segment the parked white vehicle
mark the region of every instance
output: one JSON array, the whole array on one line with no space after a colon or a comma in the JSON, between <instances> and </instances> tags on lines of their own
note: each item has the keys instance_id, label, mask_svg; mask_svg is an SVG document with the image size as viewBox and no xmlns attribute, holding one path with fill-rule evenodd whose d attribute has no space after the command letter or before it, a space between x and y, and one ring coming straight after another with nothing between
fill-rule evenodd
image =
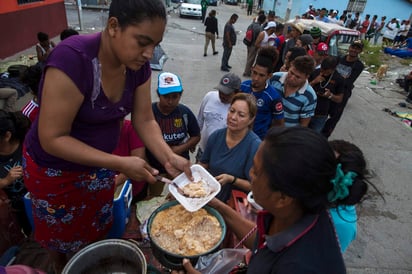
<instances>
[{"instance_id":1,"label":"parked white vehicle","mask_svg":"<svg viewBox=\"0 0 412 274\"><path fill-rule=\"evenodd\" d=\"M181 2L179 9L179 13L180 17L188 16L192 17L196 17L201 18L202 15L201 10L201 0L183 0L183 2Z\"/></svg>"}]
</instances>

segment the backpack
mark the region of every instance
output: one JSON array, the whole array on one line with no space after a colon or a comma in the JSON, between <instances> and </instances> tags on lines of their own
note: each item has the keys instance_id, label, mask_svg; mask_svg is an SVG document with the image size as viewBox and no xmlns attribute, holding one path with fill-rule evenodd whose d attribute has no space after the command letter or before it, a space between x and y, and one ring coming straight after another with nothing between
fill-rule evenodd
<instances>
[{"instance_id":1,"label":"backpack","mask_svg":"<svg viewBox=\"0 0 412 274\"><path fill-rule=\"evenodd\" d=\"M253 23L248 26L244 39L243 38L243 42L247 47L252 46L253 42L253 35L254 37L253 32Z\"/></svg>"}]
</instances>

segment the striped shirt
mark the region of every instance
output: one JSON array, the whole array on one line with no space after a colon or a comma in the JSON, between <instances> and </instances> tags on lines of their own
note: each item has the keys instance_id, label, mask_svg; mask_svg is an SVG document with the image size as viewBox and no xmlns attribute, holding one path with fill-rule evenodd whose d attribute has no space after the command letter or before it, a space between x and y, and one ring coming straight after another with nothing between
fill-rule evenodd
<instances>
[{"instance_id":1,"label":"striped shirt","mask_svg":"<svg viewBox=\"0 0 412 274\"><path fill-rule=\"evenodd\" d=\"M39 106L38 103L33 100L30 100L21 110L23 114L24 115L29 118L32 123L33 123L38 114L39 110Z\"/></svg>"},{"instance_id":2,"label":"striped shirt","mask_svg":"<svg viewBox=\"0 0 412 274\"><path fill-rule=\"evenodd\" d=\"M290 127L300 125L300 119L309 118L314 116L317 101L317 97L315 92L309 84L307 79L305 84L295 93L285 97L284 90L284 83L287 76L287 72L278 72L273 74L272 78L269 81L270 85L274 87L282 97L283 106L284 110L285 124L286 127Z\"/></svg>"}]
</instances>

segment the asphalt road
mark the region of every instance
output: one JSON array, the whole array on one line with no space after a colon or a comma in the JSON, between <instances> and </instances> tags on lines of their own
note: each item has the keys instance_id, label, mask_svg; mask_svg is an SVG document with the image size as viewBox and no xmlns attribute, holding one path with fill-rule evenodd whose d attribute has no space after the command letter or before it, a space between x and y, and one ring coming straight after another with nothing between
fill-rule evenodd
<instances>
[{"instance_id":1,"label":"asphalt road","mask_svg":"<svg viewBox=\"0 0 412 274\"><path fill-rule=\"evenodd\" d=\"M342 118L330 139L343 139L357 144L364 152L370 168L374 176L371 180L384 195L385 201L379 197L373 189L359 208L358 236L344 255L349 273L412 273L412 225L411 221L412 213L412 131L397 118L389 115L381 110L385 108L412 113L411 109L399 108L397 104L406 97L395 84L394 79L412 68L402 67L395 61L391 64L387 77L376 85L370 84L371 76L365 71L357 81L355 89ZM212 56L210 47L208 57L203 57L204 35L204 27L199 19L179 18L178 14L171 11L163 41L161 46L169 57L162 70L176 73L182 78L184 90L182 102L188 106L197 114L200 103L204 95L215 87L224 73L219 70L222 52L221 39L217 40L218 55ZM235 26L236 30L241 31L238 36L238 43L234 48L230 62L233 72L242 75L246 59L246 48L241 41L251 18L246 16L246 10L238 6L222 6L215 7L219 24L219 31L223 32L223 26L233 12L240 16ZM83 9L83 18L84 32L93 32L102 30L107 16L107 11ZM67 6L67 14L69 25L73 27L79 27L77 11L72 6ZM156 86L158 71L153 71L152 87ZM152 99L157 100L155 90L152 88Z\"/></svg>"}]
</instances>

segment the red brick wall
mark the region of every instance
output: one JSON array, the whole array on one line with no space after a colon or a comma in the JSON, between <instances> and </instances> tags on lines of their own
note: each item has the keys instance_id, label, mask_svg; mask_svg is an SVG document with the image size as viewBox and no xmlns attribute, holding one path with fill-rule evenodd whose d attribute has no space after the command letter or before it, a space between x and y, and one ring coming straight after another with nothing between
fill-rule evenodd
<instances>
[{"instance_id":1,"label":"red brick wall","mask_svg":"<svg viewBox=\"0 0 412 274\"><path fill-rule=\"evenodd\" d=\"M60 34L63 29L67 28L67 21L65 8L63 0L46 0L46 1L18 6L19 7L13 9L10 5L3 6L0 10L0 26L2 26L2 42L0 45L0 58L5 58L31 47L37 43L37 32L41 31L49 34L50 39ZM16 0L12 2L17 2Z\"/></svg>"}]
</instances>

